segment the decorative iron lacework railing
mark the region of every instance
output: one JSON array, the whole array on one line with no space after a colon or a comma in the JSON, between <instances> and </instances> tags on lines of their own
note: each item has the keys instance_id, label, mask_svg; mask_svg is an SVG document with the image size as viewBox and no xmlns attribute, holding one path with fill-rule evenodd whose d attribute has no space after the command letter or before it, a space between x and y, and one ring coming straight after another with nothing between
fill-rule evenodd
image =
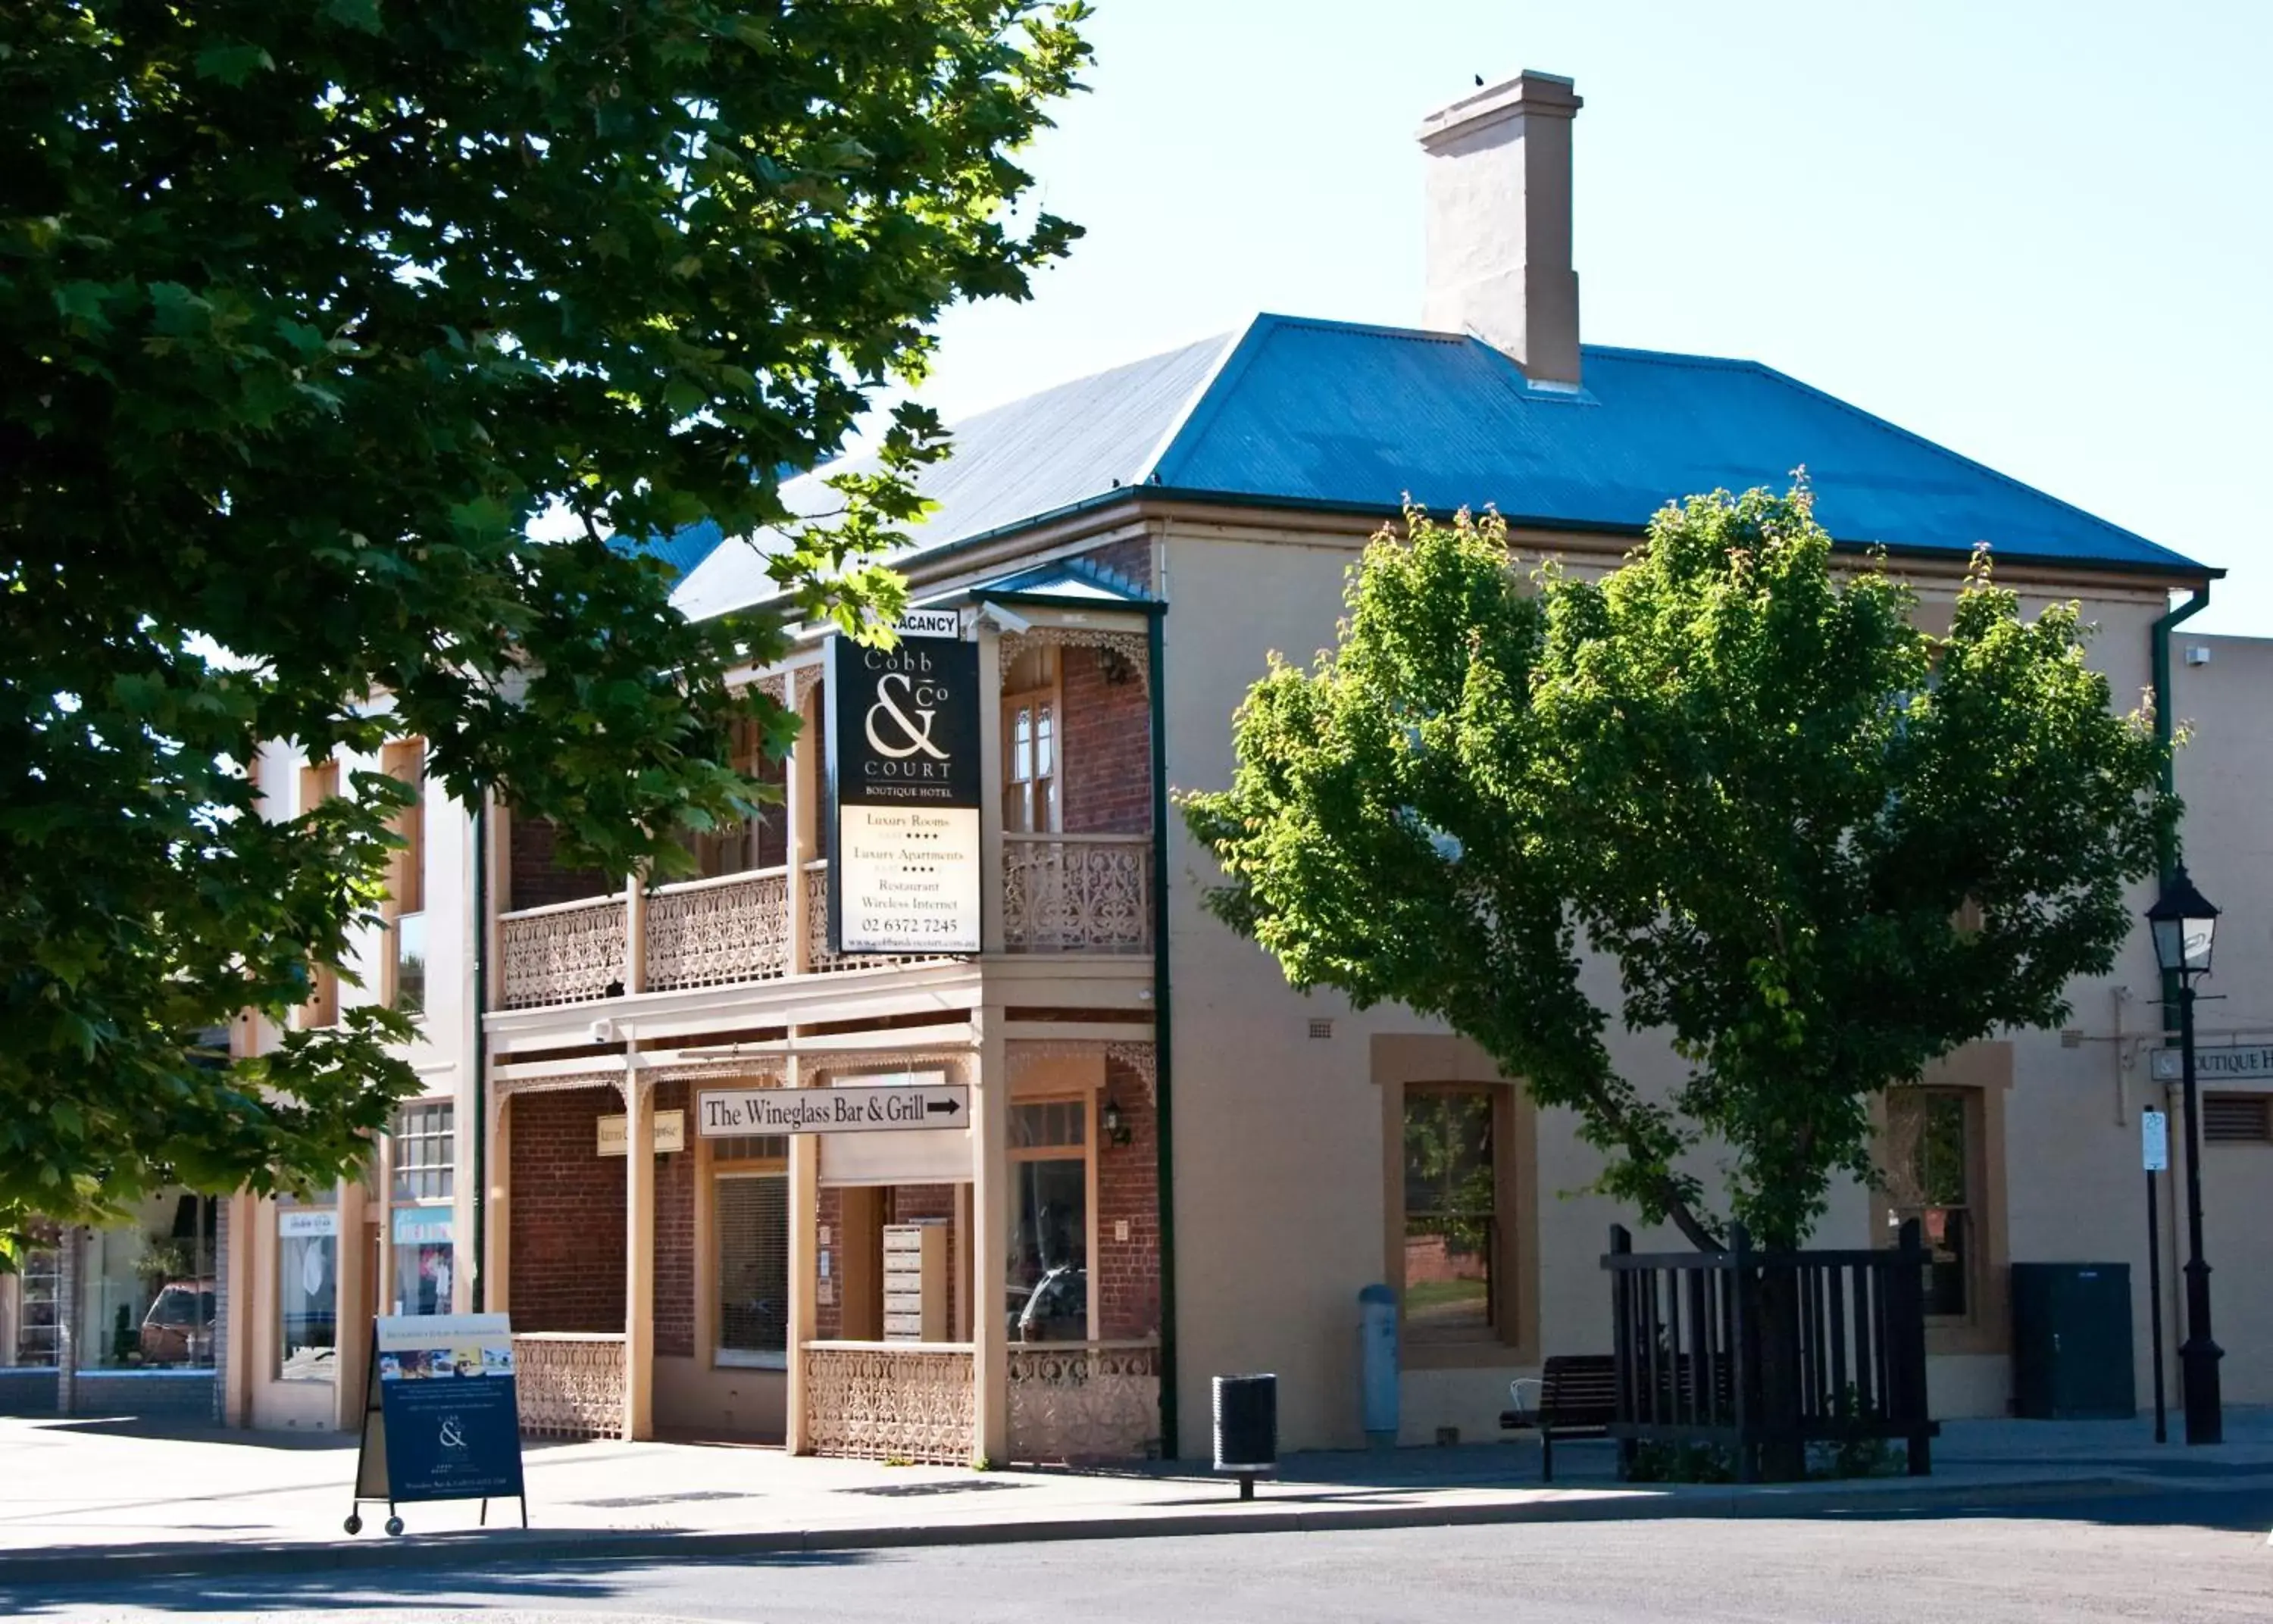
<instances>
[{"instance_id":1,"label":"decorative iron lacework railing","mask_svg":"<svg viewBox=\"0 0 2273 1624\"><path fill-rule=\"evenodd\" d=\"M1010 1456L1016 1461L1050 1463L1146 1457L1157 1453L1159 1436L1159 1346L1154 1341L1016 1344L1009 1350L1009 1419Z\"/></svg>"},{"instance_id":2,"label":"decorative iron lacework railing","mask_svg":"<svg viewBox=\"0 0 2273 1624\"><path fill-rule=\"evenodd\" d=\"M506 913L499 919L504 969L504 1007L519 1008L586 1002L621 993L625 978L626 936L624 897L620 894Z\"/></svg>"},{"instance_id":3,"label":"decorative iron lacework railing","mask_svg":"<svg viewBox=\"0 0 2273 1624\"><path fill-rule=\"evenodd\" d=\"M529 1435L584 1439L622 1436L625 1418L626 1338L621 1334L521 1333L513 1337L521 1431Z\"/></svg>"},{"instance_id":4,"label":"decorative iron lacework railing","mask_svg":"<svg viewBox=\"0 0 2273 1624\"><path fill-rule=\"evenodd\" d=\"M1152 840L1148 834L1005 834L1002 840L1004 944L1009 951L1037 953L1138 953L1149 950L1151 940L1150 874Z\"/></svg>"},{"instance_id":5,"label":"decorative iron lacework railing","mask_svg":"<svg viewBox=\"0 0 2273 1624\"><path fill-rule=\"evenodd\" d=\"M645 984L653 991L762 981L788 975L791 960L787 869L775 868L667 886L655 891L647 901Z\"/></svg>"},{"instance_id":6,"label":"decorative iron lacework railing","mask_svg":"<svg viewBox=\"0 0 2273 1624\"><path fill-rule=\"evenodd\" d=\"M807 1438L814 1454L948 1465L969 1464L974 1448L974 1401L971 1346L967 1343L909 1343L839 1341L803 1343Z\"/></svg>"}]
</instances>

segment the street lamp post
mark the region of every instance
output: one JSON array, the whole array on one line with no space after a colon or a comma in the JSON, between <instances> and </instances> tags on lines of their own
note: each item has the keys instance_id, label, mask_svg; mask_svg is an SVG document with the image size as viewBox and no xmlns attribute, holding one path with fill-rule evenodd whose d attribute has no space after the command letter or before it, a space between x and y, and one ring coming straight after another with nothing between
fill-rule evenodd
<instances>
[{"instance_id":1,"label":"street lamp post","mask_svg":"<svg viewBox=\"0 0 2273 1624\"><path fill-rule=\"evenodd\" d=\"M2194 888L2182 864L2166 880L2160 896L2148 914L2159 967L2178 982L2189 1256L2186 1267L2187 1337L2179 1351L2183 1385L2186 1437L2189 1446L2222 1442L2220 1362L2224 1355L2212 1336L2209 1266L2203 1257L2199 1119L2194 1037L2195 978L2209 972L2217 910Z\"/></svg>"}]
</instances>

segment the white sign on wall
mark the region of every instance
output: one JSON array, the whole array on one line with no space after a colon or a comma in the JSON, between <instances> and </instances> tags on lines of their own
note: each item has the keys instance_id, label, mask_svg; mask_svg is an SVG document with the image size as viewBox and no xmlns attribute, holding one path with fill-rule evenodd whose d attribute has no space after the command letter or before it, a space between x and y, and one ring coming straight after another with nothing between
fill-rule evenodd
<instances>
[{"instance_id":1,"label":"white sign on wall","mask_svg":"<svg viewBox=\"0 0 2273 1624\"><path fill-rule=\"evenodd\" d=\"M335 1209L281 1209L278 1214L278 1233L281 1238L310 1238L334 1236L338 1233L338 1216Z\"/></svg>"},{"instance_id":2,"label":"white sign on wall","mask_svg":"<svg viewBox=\"0 0 2273 1624\"><path fill-rule=\"evenodd\" d=\"M2247 1046L2195 1047L2195 1073L2198 1082L2273 1079L2273 1045L2262 1044ZM2152 1077L2158 1082L2178 1082L2183 1081L2183 1055L2181 1050L2166 1048L2152 1051Z\"/></svg>"},{"instance_id":3,"label":"white sign on wall","mask_svg":"<svg viewBox=\"0 0 2273 1624\"><path fill-rule=\"evenodd\" d=\"M658 1154L682 1152L686 1147L683 1111L657 1111L654 1116L654 1151ZM623 1114L597 1118L597 1152L600 1156L627 1155L627 1121Z\"/></svg>"}]
</instances>

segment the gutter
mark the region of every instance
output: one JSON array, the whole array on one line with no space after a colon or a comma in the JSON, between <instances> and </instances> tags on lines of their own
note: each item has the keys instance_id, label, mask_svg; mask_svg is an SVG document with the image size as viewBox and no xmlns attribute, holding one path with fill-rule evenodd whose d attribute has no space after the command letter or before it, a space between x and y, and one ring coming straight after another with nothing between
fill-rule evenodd
<instances>
[{"instance_id":1,"label":"gutter","mask_svg":"<svg viewBox=\"0 0 2273 1624\"><path fill-rule=\"evenodd\" d=\"M2152 623L2149 632L2156 734L2162 753L2160 774L2162 790L2167 796L2176 793L2173 752L2175 729L2174 703L2172 693L2171 635L2175 627L2208 606L2210 597L2210 583L2206 580L2194 587L2187 601L2170 609ZM2165 1035L2174 1033L2180 992L2176 972L2162 971L2162 1004ZM2175 830L2161 839L2158 853L2159 878L2166 884L2178 864L2179 843Z\"/></svg>"},{"instance_id":2,"label":"gutter","mask_svg":"<svg viewBox=\"0 0 2273 1624\"><path fill-rule=\"evenodd\" d=\"M1173 1037L1167 870L1168 805L1165 756L1163 634L1164 602L1146 620L1152 762L1152 902L1155 1082L1156 1199L1158 1202L1160 1321L1159 1402L1162 1459L1179 1458L1179 1435L1173 1111Z\"/></svg>"},{"instance_id":3,"label":"gutter","mask_svg":"<svg viewBox=\"0 0 2273 1624\"><path fill-rule=\"evenodd\" d=\"M485 792L477 797L472 812L474 947L472 985L472 1026L474 1039L471 1068L473 1098L472 1171L472 1313L485 1312L487 1146L486 1129L487 1040L485 1025L489 939L488 872L490 863L487 821L488 797Z\"/></svg>"}]
</instances>

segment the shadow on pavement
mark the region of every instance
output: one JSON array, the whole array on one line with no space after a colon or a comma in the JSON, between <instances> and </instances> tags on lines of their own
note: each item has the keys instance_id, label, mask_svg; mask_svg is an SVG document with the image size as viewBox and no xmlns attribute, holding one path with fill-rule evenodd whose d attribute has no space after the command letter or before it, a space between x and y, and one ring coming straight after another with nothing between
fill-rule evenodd
<instances>
[{"instance_id":1,"label":"shadow on pavement","mask_svg":"<svg viewBox=\"0 0 2273 1624\"><path fill-rule=\"evenodd\" d=\"M106 1606L129 1606L146 1611L250 1617L281 1612L325 1612L437 1605L431 1597L520 1608L546 1601L604 1601L626 1590L625 1580L659 1568L697 1565L661 1556L581 1561L566 1571L552 1561L540 1565L486 1562L477 1566L353 1573L328 1568L292 1574L261 1574L236 1576L125 1575L114 1581L84 1581L65 1584L0 1583L0 1617L17 1620ZM876 1560L874 1552L754 1554L702 1564L760 1568L854 1568Z\"/></svg>"}]
</instances>

